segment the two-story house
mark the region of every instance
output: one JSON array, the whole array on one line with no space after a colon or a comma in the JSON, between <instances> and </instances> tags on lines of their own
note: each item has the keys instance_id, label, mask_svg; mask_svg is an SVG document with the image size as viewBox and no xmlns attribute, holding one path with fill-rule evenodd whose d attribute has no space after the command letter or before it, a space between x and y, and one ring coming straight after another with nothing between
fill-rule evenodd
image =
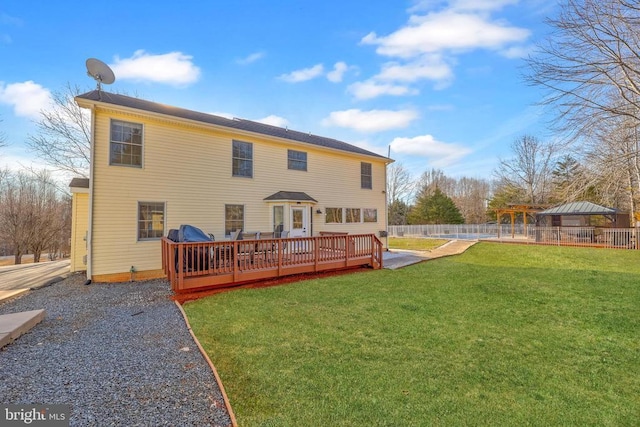
<instances>
[{"instance_id":1,"label":"two-story house","mask_svg":"<svg viewBox=\"0 0 640 427\"><path fill-rule=\"evenodd\" d=\"M257 231L288 230L290 236L312 236L324 231L377 234L386 228L386 166L390 159L338 140L240 119L230 119L106 92L92 91L75 97L79 106L91 110L92 142L89 180L76 179L72 182L73 202L72 271L87 270L87 278L97 281L120 281L129 279L131 270L136 272L136 278L162 277L160 238L182 224L191 224L222 240L234 230Z\"/></svg>"}]
</instances>

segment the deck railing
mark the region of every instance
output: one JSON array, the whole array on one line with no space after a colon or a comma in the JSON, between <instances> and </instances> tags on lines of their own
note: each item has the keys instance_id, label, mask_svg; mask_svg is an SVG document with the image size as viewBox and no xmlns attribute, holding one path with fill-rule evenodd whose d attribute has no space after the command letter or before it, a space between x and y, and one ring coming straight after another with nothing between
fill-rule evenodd
<instances>
[{"instance_id":1,"label":"deck railing","mask_svg":"<svg viewBox=\"0 0 640 427\"><path fill-rule=\"evenodd\" d=\"M213 288L252 281L303 273L316 272L368 265L375 269L382 268L382 244L374 234L365 235L330 235L313 237L277 238L250 240L190 243L174 242L166 238L162 238L162 260L163 268L175 292L183 292L201 288Z\"/></svg>"}]
</instances>

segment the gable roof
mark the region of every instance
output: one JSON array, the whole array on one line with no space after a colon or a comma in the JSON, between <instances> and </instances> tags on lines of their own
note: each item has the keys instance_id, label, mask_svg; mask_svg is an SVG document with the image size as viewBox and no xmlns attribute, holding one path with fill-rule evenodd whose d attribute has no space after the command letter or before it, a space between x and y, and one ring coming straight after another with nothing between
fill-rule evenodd
<instances>
[{"instance_id":1,"label":"gable roof","mask_svg":"<svg viewBox=\"0 0 640 427\"><path fill-rule=\"evenodd\" d=\"M613 215L617 213L618 209L609 208L592 203L582 201L584 202L573 202L554 207L538 213L538 215Z\"/></svg>"},{"instance_id":2,"label":"gable roof","mask_svg":"<svg viewBox=\"0 0 640 427\"><path fill-rule=\"evenodd\" d=\"M77 96L75 100L79 99L120 106L163 115L246 131L258 134L286 139L331 149L354 153L392 161L391 159L338 140L270 125L244 119L228 119L223 117L180 108L132 97L94 90Z\"/></svg>"},{"instance_id":3,"label":"gable roof","mask_svg":"<svg viewBox=\"0 0 640 427\"><path fill-rule=\"evenodd\" d=\"M307 201L318 202L307 194L303 192L283 191L279 191L269 196L264 199L266 201L284 201L282 200L291 201Z\"/></svg>"},{"instance_id":4,"label":"gable roof","mask_svg":"<svg viewBox=\"0 0 640 427\"><path fill-rule=\"evenodd\" d=\"M74 188L89 188L89 179L87 178L79 178L77 177L72 179L69 185L69 187Z\"/></svg>"}]
</instances>

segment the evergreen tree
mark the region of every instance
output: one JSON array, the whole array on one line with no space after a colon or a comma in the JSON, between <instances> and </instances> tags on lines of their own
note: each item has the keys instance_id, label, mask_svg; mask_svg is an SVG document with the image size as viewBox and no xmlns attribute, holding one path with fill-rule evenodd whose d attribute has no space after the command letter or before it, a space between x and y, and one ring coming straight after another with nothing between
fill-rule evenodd
<instances>
[{"instance_id":1,"label":"evergreen tree","mask_svg":"<svg viewBox=\"0 0 640 427\"><path fill-rule=\"evenodd\" d=\"M464 219L459 210L451 198L447 196L437 187L432 195L422 194L418 199L415 207L412 211L411 222L415 224L460 224L464 223Z\"/></svg>"}]
</instances>

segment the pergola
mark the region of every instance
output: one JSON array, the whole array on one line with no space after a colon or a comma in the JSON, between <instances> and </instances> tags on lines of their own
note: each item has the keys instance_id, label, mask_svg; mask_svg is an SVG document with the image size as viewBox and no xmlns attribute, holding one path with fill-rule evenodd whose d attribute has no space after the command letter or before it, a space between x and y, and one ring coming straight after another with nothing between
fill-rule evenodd
<instances>
[{"instance_id":1,"label":"pergola","mask_svg":"<svg viewBox=\"0 0 640 427\"><path fill-rule=\"evenodd\" d=\"M535 215L540 212L541 212L550 207L550 205L540 204L510 203L508 203L506 208L500 208L496 209L497 222L499 226L503 215L510 215L511 223L511 237L515 238L515 219L517 214L523 214L523 220L525 232L525 236L527 233L527 215ZM498 227L498 238L500 238L500 227Z\"/></svg>"}]
</instances>

